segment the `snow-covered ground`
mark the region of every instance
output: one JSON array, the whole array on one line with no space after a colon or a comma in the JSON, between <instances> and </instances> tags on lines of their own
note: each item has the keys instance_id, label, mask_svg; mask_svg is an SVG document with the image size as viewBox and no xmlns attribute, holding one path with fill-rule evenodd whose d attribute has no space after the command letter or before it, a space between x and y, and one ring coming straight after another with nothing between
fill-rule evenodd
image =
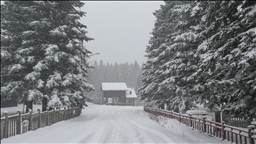
<instances>
[{"instance_id":1,"label":"snow-covered ground","mask_svg":"<svg viewBox=\"0 0 256 144\"><path fill-rule=\"evenodd\" d=\"M18 110L22 112L23 114L23 104L18 104L18 106L16 107L11 107L1 108L1 118L3 116L5 111L9 112L8 113L8 115L12 115L17 114L17 112ZM33 112L36 112L39 108L41 110L42 109L42 105L37 105L33 104ZM24 106L24 112L26 110L26 106Z\"/></svg>"},{"instance_id":2,"label":"snow-covered ground","mask_svg":"<svg viewBox=\"0 0 256 144\"><path fill-rule=\"evenodd\" d=\"M89 106L85 108L79 117L57 123L47 127L41 128L35 131L31 131L26 133L1 140L1 143L217 143L227 143L229 142L224 142L217 138L208 136L182 124L175 120L159 117L157 122L151 119L148 113L144 112L142 107L120 106L113 106L97 105L88 103Z\"/></svg>"}]
</instances>

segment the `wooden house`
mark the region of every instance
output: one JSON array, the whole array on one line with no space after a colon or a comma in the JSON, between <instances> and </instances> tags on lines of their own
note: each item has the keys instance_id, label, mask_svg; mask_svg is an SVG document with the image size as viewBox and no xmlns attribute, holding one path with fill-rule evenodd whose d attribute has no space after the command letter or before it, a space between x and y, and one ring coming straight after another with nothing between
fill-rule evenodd
<instances>
[{"instance_id":1,"label":"wooden house","mask_svg":"<svg viewBox=\"0 0 256 144\"><path fill-rule=\"evenodd\" d=\"M135 98L136 100L137 96L134 89L128 88L126 92L126 103L135 103Z\"/></svg>"},{"instance_id":2,"label":"wooden house","mask_svg":"<svg viewBox=\"0 0 256 144\"><path fill-rule=\"evenodd\" d=\"M103 103L126 103L126 95L127 87L125 83L102 83L101 88L101 92L103 100Z\"/></svg>"},{"instance_id":3,"label":"wooden house","mask_svg":"<svg viewBox=\"0 0 256 144\"><path fill-rule=\"evenodd\" d=\"M130 104L135 102L135 98L137 98L136 94L134 90L130 88L127 88L127 87L126 83L102 83L101 88L102 102L108 104L124 104L128 103Z\"/></svg>"}]
</instances>

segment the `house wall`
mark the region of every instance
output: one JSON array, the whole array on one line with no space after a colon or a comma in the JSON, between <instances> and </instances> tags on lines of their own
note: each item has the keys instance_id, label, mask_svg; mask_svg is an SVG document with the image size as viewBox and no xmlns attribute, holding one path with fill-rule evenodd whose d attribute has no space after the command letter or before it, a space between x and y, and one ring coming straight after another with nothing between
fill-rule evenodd
<instances>
[{"instance_id":1,"label":"house wall","mask_svg":"<svg viewBox=\"0 0 256 144\"><path fill-rule=\"evenodd\" d=\"M118 102L126 103L126 91L125 90L123 91L102 91L102 97L104 101L104 97L105 99L104 103L107 103L108 98L112 98L112 102L114 98L114 97L118 97Z\"/></svg>"},{"instance_id":2,"label":"house wall","mask_svg":"<svg viewBox=\"0 0 256 144\"><path fill-rule=\"evenodd\" d=\"M126 103L134 103L134 98L126 98Z\"/></svg>"}]
</instances>

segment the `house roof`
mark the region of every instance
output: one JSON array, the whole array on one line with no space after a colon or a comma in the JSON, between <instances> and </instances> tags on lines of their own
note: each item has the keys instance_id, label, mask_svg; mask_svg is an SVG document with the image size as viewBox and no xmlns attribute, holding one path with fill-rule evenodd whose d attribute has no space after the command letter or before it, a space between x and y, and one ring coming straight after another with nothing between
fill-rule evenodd
<instances>
[{"instance_id":1,"label":"house roof","mask_svg":"<svg viewBox=\"0 0 256 144\"><path fill-rule=\"evenodd\" d=\"M134 90L135 89L128 88L126 96L126 98L137 98L137 96ZM130 93L131 91L131 95Z\"/></svg>"},{"instance_id":2,"label":"house roof","mask_svg":"<svg viewBox=\"0 0 256 144\"><path fill-rule=\"evenodd\" d=\"M104 91L109 90L113 91L122 90L127 90L128 89L126 85L126 83L102 83L102 90Z\"/></svg>"}]
</instances>

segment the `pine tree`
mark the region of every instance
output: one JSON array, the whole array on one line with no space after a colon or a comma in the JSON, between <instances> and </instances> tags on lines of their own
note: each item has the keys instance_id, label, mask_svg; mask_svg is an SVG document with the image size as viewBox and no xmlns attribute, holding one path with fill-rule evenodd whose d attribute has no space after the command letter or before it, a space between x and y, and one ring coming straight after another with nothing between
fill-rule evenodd
<instances>
[{"instance_id":1,"label":"pine tree","mask_svg":"<svg viewBox=\"0 0 256 144\"><path fill-rule=\"evenodd\" d=\"M39 49L40 45L45 38L45 34L36 29L48 28L48 24L43 18L44 13L40 12L37 13L32 16L28 14L40 8L30 2L11 2L7 1L2 5L1 14L1 30L1 54L2 52L1 59L3 63L1 65L1 73L3 76L3 81L1 84L1 94L3 97L7 96L14 100L22 100L26 103L28 100L29 107L28 108L32 109L32 101L36 98L42 96L42 93L37 89L41 88L42 81L39 77L39 73L34 72L32 77L27 76L27 74L33 71L33 65L39 61L42 57L42 53L43 51ZM42 19L42 22L35 27L33 22L38 19ZM30 89L35 89L34 91Z\"/></svg>"},{"instance_id":2,"label":"pine tree","mask_svg":"<svg viewBox=\"0 0 256 144\"><path fill-rule=\"evenodd\" d=\"M75 9L75 7L82 7L84 3L77 1L55 2L42 2L32 1L30 2L5 2L4 10L0 11L7 16L3 18L5 23L1 22L1 29L7 32L2 34L14 33L13 34L10 39L18 39L11 43L6 43L5 48L15 47L14 53L18 59L10 65L16 65L16 69L14 72L24 74L18 79L24 83L23 90L24 91L26 100L31 102L36 99L47 98L49 107L68 106L79 106L81 109L85 104L85 96L81 93L92 90L93 86L86 81L88 65L86 61L86 58L90 52L83 47L83 41L93 40L86 36L86 26L77 21L86 13ZM3 89L13 81L10 80L0 88ZM13 6L16 11L10 11ZM43 103L43 109L45 109L45 105ZM16 18L14 22L12 18ZM19 69L17 65L21 65ZM17 27L14 27L16 22Z\"/></svg>"},{"instance_id":3,"label":"pine tree","mask_svg":"<svg viewBox=\"0 0 256 144\"><path fill-rule=\"evenodd\" d=\"M158 85L159 81L157 73L161 64L163 63L162 59L157 57L167 48L165 44L165 38L168 34L168 31L166 23L168 6L167 5L168 1L164 2L166 3L165 5L161 5L161 8L153 13L156 18L155 26L152 32L153 37L150 38L149 43L149 44L146 49L146 55L147 59L146 63L143 64L142 69L143 70L142 75L142 85L139 90L139 93L142 98L142 100L150 101L154 101L155 102L161 100L160 96L161 94L155 92L158 90Z\"/></svg>"},{"instance_id":4,"label":"pine tree","mask_svg":"<svg viewBox=\"0 0 256 144\"><path fill-rule=\"evenodd\" d=\"M207 12L201 24L206 28L202 33L206 38L198 48L198 54L200 54L200 62L199 66L202 71L201 75L205 76L204 84L205 88L208 92L207 103L209 107L221 110L222 109L226 113L238 116L251 117L255 116L256 109L255 92L255 64L255 29L256 25L255 20L256 16L255 7L256 3L247 1L234 1L230 2L226 1L222 2L219 1L215 2L209 2L208 5L204 5Z\"/></svg>"},{"instance_id":5,"label":"pine tree","mask_svg":"<svg viewBox=\"0 0 256 144\"><path fill-rule=\"evenodd\" d=\"M197 82L189 77L197 70L198 55L195 55L198 42L198 35L197 37L198 30L198 26L197 28L198 23L195 17L192 13L193 9L196 5L196 2L181 2L177 4L168 11L169 18L167 20L169 24L169 29L173 29L171 33L173 34L169 37L166 37L166 44L169 48L160 56L165 58L166 63L163 65L163 69L158 73L164 77L160 84L161 87L168 88L163 91L173 91L167 97L170 104L170 108L175 109L184 113L186 110L190 109L195 106L194 103L195 96L190 93L191 90L196 83Z\"/></svg>"},{"instance_id":6,"label":"pine tree","mask_svg":"<svg viewBox=\"0 0 256 144\"><path fill-rule=\"evenodd\" d=\"M153 37L149 40L151 45L147 48L148 58L147 62L148 66L144 66L143 73L148 75L143 77L143 82L147 86L141 87L142 98L144 94L148 97L152 95L154 96L150 99L155 99L158 104L162 106L165 103L169 103L171 109L175 109L177 111L186 110L192 108L192 99L194 98L189 92L194 82L194 81L188 79L191 74L197 69L196 64L198 58L193 56L196 50L196 32L197 30L195 18L191 15L192 9L196 2L173 2L167 1L164 6L161 7L161 10L157 11L160 14L156 14L157 19L153 33ZM149 89L152 89L152 94L148 93ZM149 78L152 79L149 82ZM154 68L152 71L152 67ZM149 73L151 70L151 74Z\"/></svg>"}]
</instances>

